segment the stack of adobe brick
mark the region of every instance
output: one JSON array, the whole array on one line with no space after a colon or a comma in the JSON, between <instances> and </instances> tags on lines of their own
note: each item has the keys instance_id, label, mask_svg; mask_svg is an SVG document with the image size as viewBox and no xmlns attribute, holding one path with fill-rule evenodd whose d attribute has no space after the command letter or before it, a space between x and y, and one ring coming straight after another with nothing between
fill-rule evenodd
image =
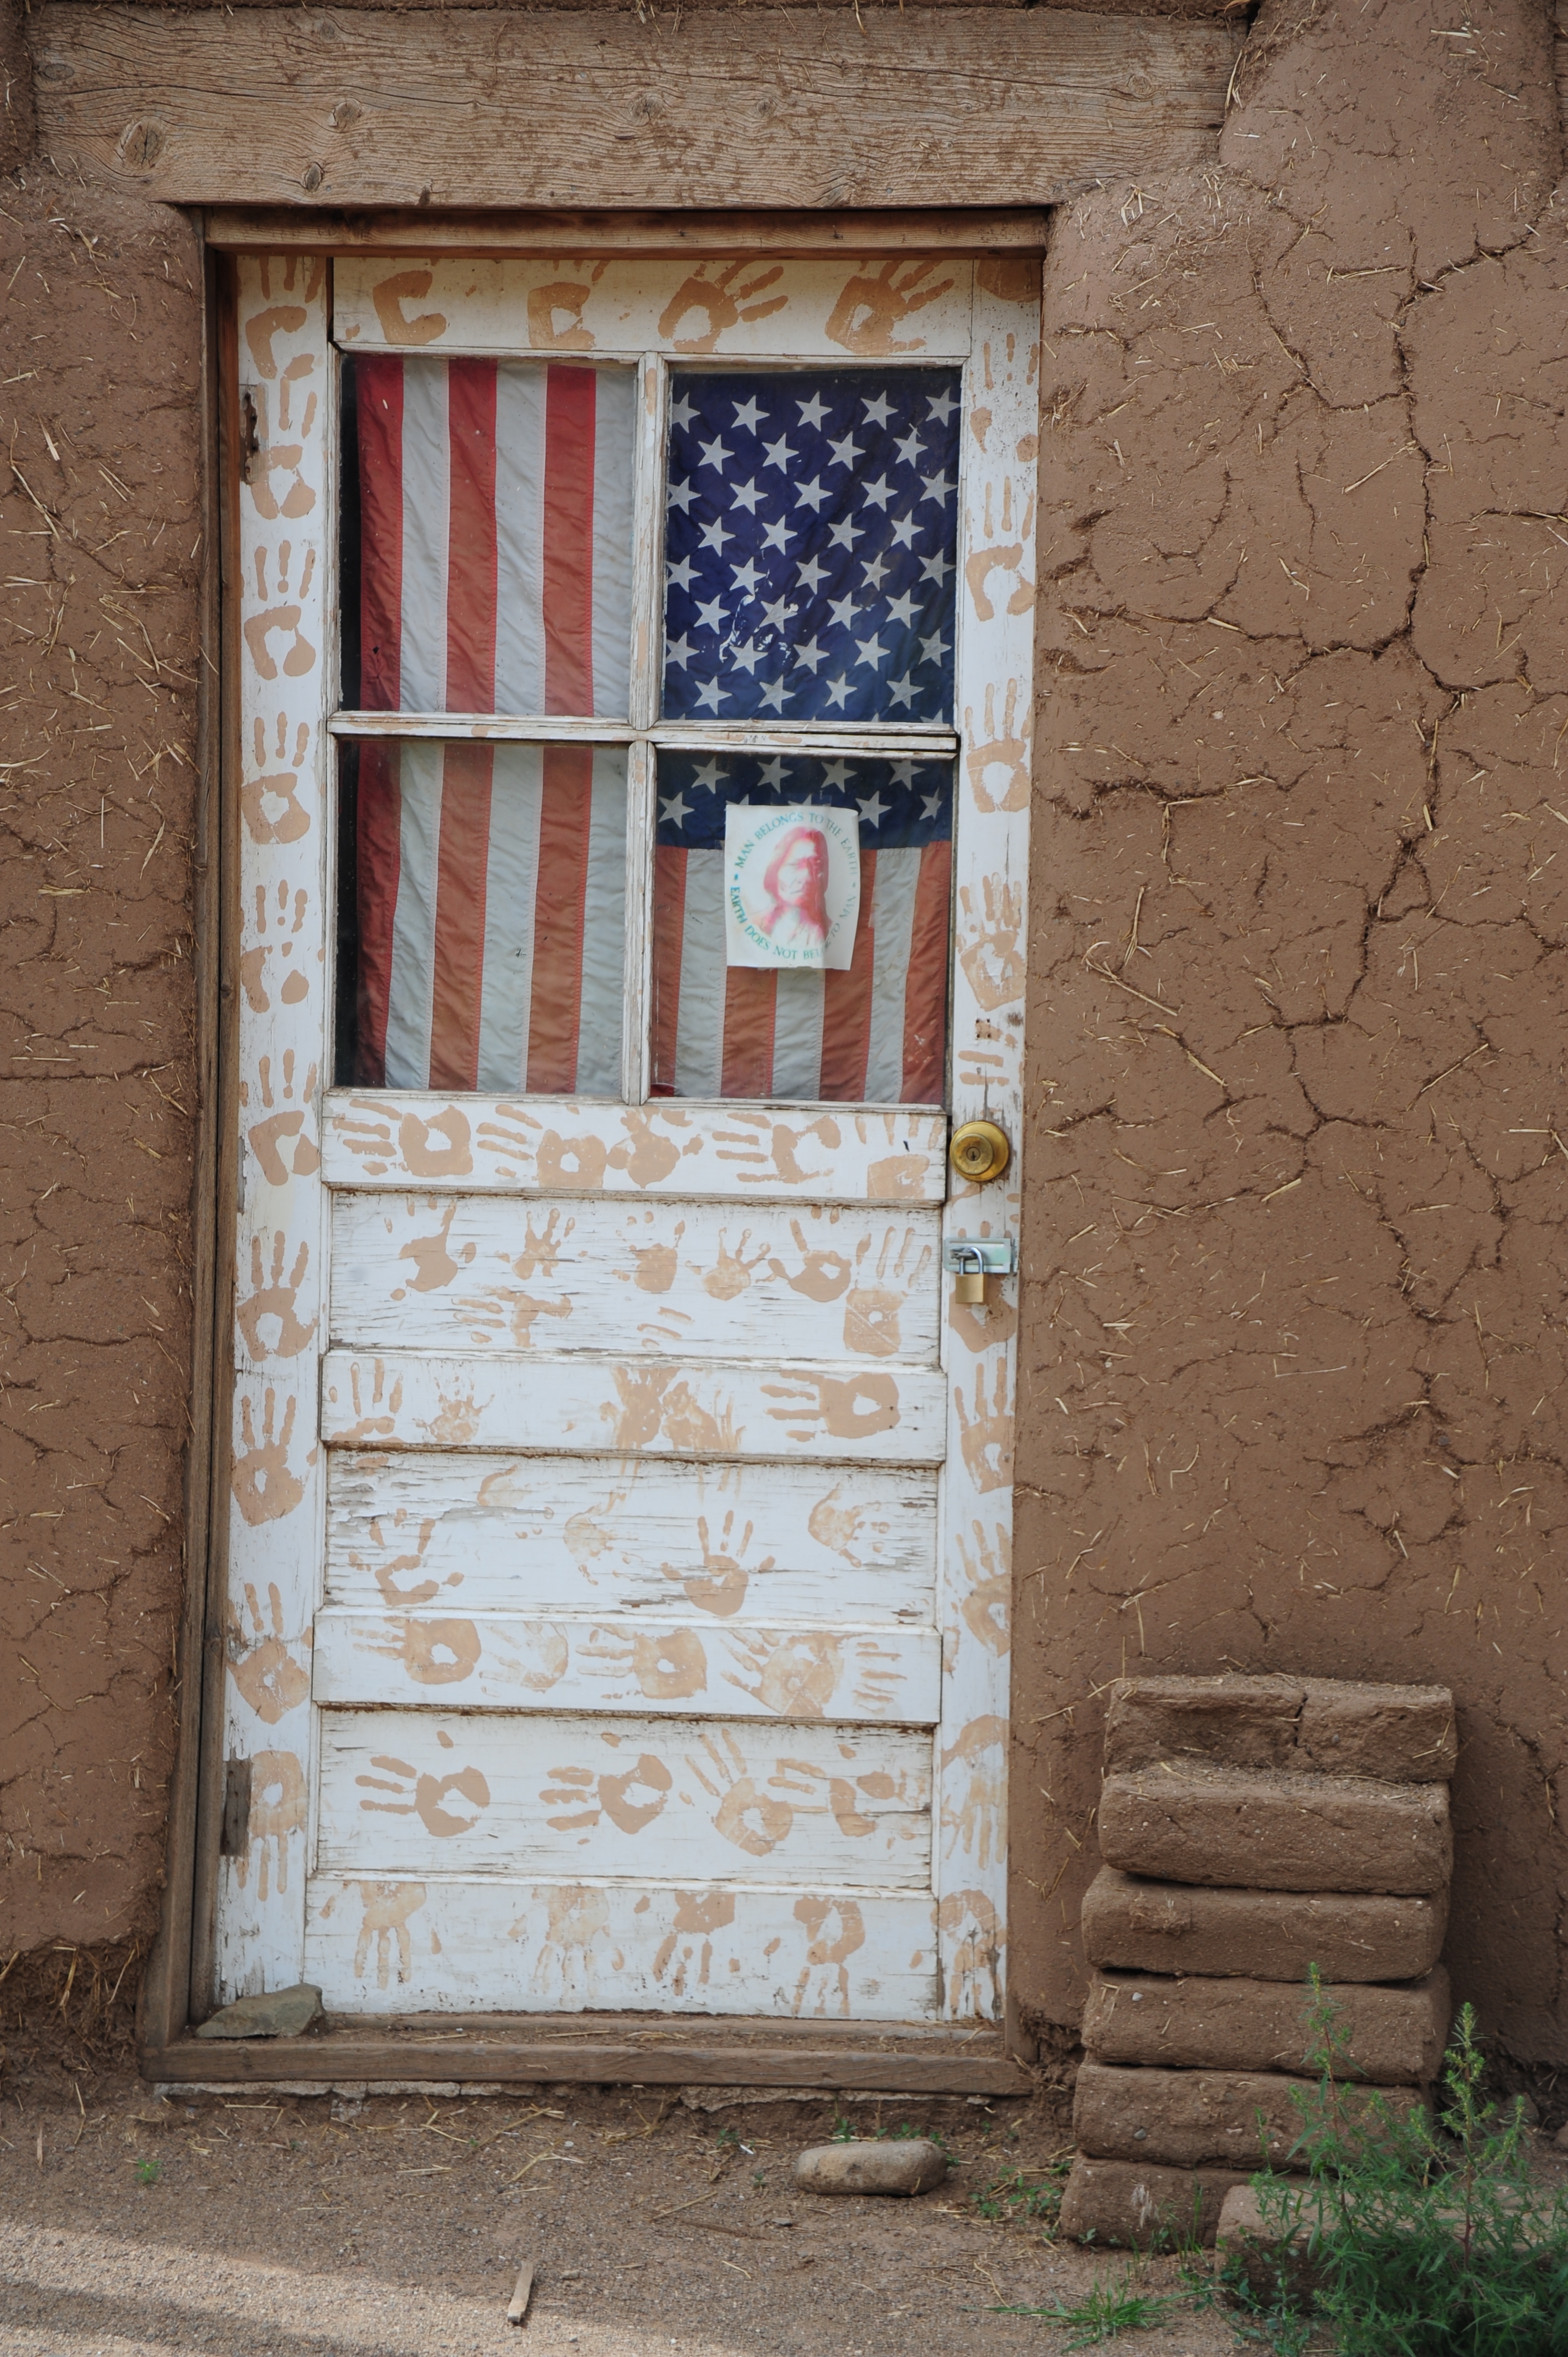
<instances>
[{"instance_id":1,"label":"stack of adobe brick","mask_svg":"<svg viewBox=\"0 0 1568 2357\"><path fill-rule=\"evenodd\" d=\"M1292 2089L1314 2072L1304 1984L1313 1964L1331 1986L1349 2043L1339 2074L1369 2083L1394 2106L1424 2102L1449 2026L1447 1976L1436 1964L1444 1933L1452 1857L1447 1787L1456 1756L1452 1698L1445 1689L1236 1676L1127 1679L1115 1686L1108 1713L1099 1829L1103 1866L1083 1901L1082 1930L1091 1976L1073 2121L1079 2149L1062 2206L1063 2232L1080 2240L1135 2245L1161 2236L1212 2242L1224 2193L1269 2160L1281 2166L1301 2129Z\"/></svg>"}]
</instances>

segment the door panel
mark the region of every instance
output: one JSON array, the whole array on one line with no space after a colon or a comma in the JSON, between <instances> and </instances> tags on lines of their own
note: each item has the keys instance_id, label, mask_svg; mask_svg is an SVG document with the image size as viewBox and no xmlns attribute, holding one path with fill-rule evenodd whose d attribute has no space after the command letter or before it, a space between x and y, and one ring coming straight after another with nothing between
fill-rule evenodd
<instances>
[{"instance_id":1,"label":"door panel","mask_svg":"<svg viewBox=\"0 0 1568 2357\"><path fill-rule=\"evenodd\" d=\"M937 1490L935 1472L745 1462L693 1465L651 1459L493 1457L426 1450L388 1456L343 1449L329 1456L326 1599L347 1609L650 1613L687 1609L725 1623L807 1624L830 1619L887 1627L934 1620Z\"/></svg>"},{"instance_id":2,"label":"door panel","mask_svg":"<svg viewBox=\"0 0 1568 2357\"><path fill-rule=\"evenodd\" d=\"M940 1647L935 1630L858 1630L840 1618L826 1626L779 1628L750 1621L720 1630L667 1617L542 1619L519 1614L355 1613L326 1609L317 1617L313 1695L318 1704L396 1706L436 1700L447 1707L593 1712L646 1708L674 1714L711 1706L744 1717L934 1725L940 1717Z\"/></svg>"},{"instance_id":3,"label":"door panel","mask_svg":"<svg viewBox=\"0 0 1568 2357\"><path fill-rule=\"evenodd\" d=\"M940 1465L947 1450L947 1387L940 1371L887 1364L794 1361L769 1367L737 1361L514 1353L489 1360L390 1351L369 1355L334 1349L323 1362L322 1436L330 1447L522 1448L709 1458L792 1455L823 1460Z\"/></svg>"},{"instance_id":4,"label":"door panel","mask_svg":"<svg viewBox=\"0 0 1568 2357\"><path fill-rule=\"evenodd\" d=\"M656 1356L693 1353L789 1358L844 1354L871 1361L896 1358L934 1363L938 1354L940 1214L813 1207L628 1206L585 1198L554 1201L351 1194L334 1198L330 1336L360 1348L603 1351L611 1340Z\"/></svg>"},{"instance_id":5,"label":"door panel","mask_svg":"<svg viewBox=\"0 0 1568 2357\"><path fill-rule=\"evenodd\" d=\"M367 2013L679 2009L714 2015L915 2020L934 2017L940 2006L936 1907L929 1892L825 1892L721 1882L688 1886L589 1879L524 1884L502 1878L343 1878L318 1874L311 1885L306 1932L313 1968L328 2007Z\"/></svg>"},{"instance_id":6,"label":"door panel","mask_svg":"<svg viewBox=\"0 0 1568 2357\"><path fill-rule=\"evenodd\" d=\"M779 1728L720 1717L669 1720L642 1717L605 1719L328 1709L321 1714L319 1870L346 1875L499 1874L560 1878L568 1865L578 1873L678 1880L787 1881L810 1886L923 1887L929 1880L931 1745L921 1731L798 1725Z\"/></svg>"},{"instance_id":7,"label":"door panel","mask_svg":"<svg viewBox=\"0 0 1568 2357\"><path fill-rule=\"evenodd\" d=\"M947 1191L945 1114L918 1111L823 1111L782 1105L652 1103L631 1106L340 1092L325 1099L325 1178L330 1186L450 1189L465 1193L577 1190L681 1199L800 1198L818 1202L944 1203Z\"/></svg>"}]
</instances>

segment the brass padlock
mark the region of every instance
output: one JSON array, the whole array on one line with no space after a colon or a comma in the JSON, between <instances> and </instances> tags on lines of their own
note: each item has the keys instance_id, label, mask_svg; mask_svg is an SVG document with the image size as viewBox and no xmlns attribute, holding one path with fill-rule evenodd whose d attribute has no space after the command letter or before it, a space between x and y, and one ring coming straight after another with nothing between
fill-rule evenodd
<instances>
[{"instance_id":1,"label":"brass padlock","mask_svg":"<svg viewBox=\"0 0 1568 2357\"><path fill-rule=\"evenodd\" d=\"M996 1179L1004 1172L1010 1160L1010 1145L1004 1133L991 1121L976 1120L964 1123L953 1132L950 1144L950 1162L960 1177L975 1186Z\"/></svg>"},{"instance_id":2,"label":"brass padlock","mask_svg":"<svg viewBox=\"0 0 1568 2357\"><path fill-rule=\"evenodd\" d=\"M986 1306L986 1276L982 1256L976 1249L972 1254L973 1266L962 1266L957 1276L954 1290L954 1298L958 1303L972 1306ZM961 1255L963 1247L958 1247Z\"/></svg>"}]
</instances>

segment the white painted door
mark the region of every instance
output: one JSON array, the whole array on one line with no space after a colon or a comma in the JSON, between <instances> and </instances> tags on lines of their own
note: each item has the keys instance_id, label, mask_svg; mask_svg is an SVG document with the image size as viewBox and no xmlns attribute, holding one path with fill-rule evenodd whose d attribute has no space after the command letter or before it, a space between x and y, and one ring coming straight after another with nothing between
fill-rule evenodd
<instances>
[{"instance_id":1,"label":"white painted door","mask_svg":"<svg viewBox=\"0 0 1568 2357\"><path fill-rule=\"evenodd\" d=\"M241 1146L219 1997L310 1978L342 2013L605 2008L906 2019L1001 2016L1015 1285L965 1308L942 1268L944 1240L1015 1236L1019 1169L980 1189L949 1173L949 1118L1019 1126L1039 278L1017 263L276 261L239 264L238 413L249 426L235 555L242 721ZM837 967L727 963L725 813L787 812L785 850L756 865L764 957L818 942L859 862Z\"/></svg>"}]
</instances>

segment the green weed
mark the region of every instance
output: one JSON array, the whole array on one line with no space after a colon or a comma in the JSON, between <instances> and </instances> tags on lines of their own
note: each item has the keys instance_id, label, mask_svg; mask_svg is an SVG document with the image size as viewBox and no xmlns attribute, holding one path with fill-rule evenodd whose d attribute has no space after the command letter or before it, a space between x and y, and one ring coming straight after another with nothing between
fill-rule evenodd
<instances>
[{"instance_id":1,"label":"green weed","mask_svg":"<svg viewBox=\"0 0 1568 2357\"><path fill-rule=\"evenodd\" d=\"M1130 2267L1116 2284L1097 2284L1085 2298L1070 2306L1059 2303L1044 2306L1004 2306L991 2311L1030 2318L1069 2330L1072 2335L1064 2345L1069 2352L1089 2349L1126 2331L1155 2329L1168 2319L1176 2304L1170 2297L1136 2289L1136 2276Z\"/></svg>"},{"instance_id":2,"label":"green weed","mask_svg":"<svg viewBox=\"0 0 1568 2357\"><path fill-rule=\"evenodd\" d=\"M161 2163L158 2159L144 2158L137 2160L134 2165L134 2173L137 2183L144 2187L151 2187L158 2181L161 2175Z\"/></svg>"},{"instance_id":3,"label":"green weed","mask_svg":"<svg viewBox=\"0 0 1568 2357\"><path fill-rule=\"evenodd\" d=\"M1071 2160L1070 2154L1040 2172L1015 2167L999 2171L968 2197L978 2215L989 2221L1027 2222L1041 2221L1053 2226L1058 2217Z\"/></svg>"},{"instance_id":4,"label":"green weed","mask_svg":"<svg viewBox=\"0 0 1568 2357\"><path fill-rule=\"evenodd\" d=\"M1314 2317L1328 2327L1343 2357L1568 2357L1568 2200L1544 2194L1532 2179L1521 2104L1504 2110L1484 2099L1485 2058L1477 2045L1473 2007L1461 2009L1445 2058L1438 2114L1399 2114L1374 2093L1352 2115L1343 2102L1348 2037L1333 1999L1314 1970L1307 2009L1318 2080L1297 2094L1303 2129L1290 2158L1309 2177L1306 2189L1268 2169L1252 2179L1265 2220L1283 2240L1292 2228L1306 2230L1301 2258L1316 2281L1312 2294L1297 2289L1303 2268L1281 2258L1268 2298L1239 2288L1238 2334L1287 2353L1304 2348Z\"/></svg>"}]
</instances>

